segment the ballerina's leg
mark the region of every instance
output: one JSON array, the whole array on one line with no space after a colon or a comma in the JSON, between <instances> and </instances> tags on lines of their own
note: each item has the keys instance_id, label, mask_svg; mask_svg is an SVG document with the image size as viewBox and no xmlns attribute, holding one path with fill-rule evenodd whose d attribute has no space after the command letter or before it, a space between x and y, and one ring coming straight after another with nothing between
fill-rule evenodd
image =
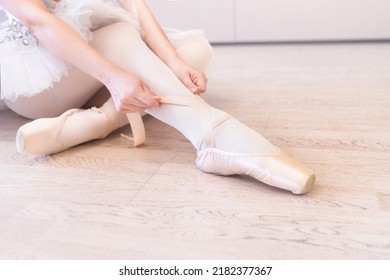
<instances>
[{"instance_id":1,"label":"ballerina's leg","mask_svg":"<svg viewBox=\"0 0 390 280\"><path fill-rule=\"evenodd\" d=\"M124 23L118 23L101 30L106 36L110 36L109 42L95 47L102 53L109 53L110 44L123 47L107 57L129 71L133 72L146 82L154 94L161 96L163 104L157 108L147 109L148 113L177 129L190 141L198 151L197 166L204 171L221 175L246 174L272 186L278 187L299 194L309 191L314 183L315 177L312 171L299 162L293 159L273 145L258 133L243 124L222 111L212 107L205 102L198 96L194 95L187 89L167 66L149 49L132 26ZM121 56L120 61L116 61L118 52Z\"/></svg>"}]
</instances>

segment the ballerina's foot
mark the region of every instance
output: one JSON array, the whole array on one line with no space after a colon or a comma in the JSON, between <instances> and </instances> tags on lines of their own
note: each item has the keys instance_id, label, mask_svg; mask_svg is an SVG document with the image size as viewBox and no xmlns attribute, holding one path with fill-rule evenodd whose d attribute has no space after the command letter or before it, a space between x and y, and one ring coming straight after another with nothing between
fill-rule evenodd
<instances>
[{"instance_id":1,"label":"ballerina's foot","mask_svg":"<svg viewBox=\"0 0 390 280\"><path fill-rule=\"evenodd\" d=\"M196 160L197 167L204 172L220 175L248 175L262 182L275 187L287 190L295 194L303 194L309 191L313 187L315 179L314 173L304 165L291 157L279 149L258 133L223 111L211 107L201 99L190 96L165 96L161 99L161 103L179 106L187 106L191 108L197 108L198 118L203 125L203 131L199 134L199 138L192 142L198 151L198 156Z\"/></svg>"},{"instance_id":2,"label":"ballerina's foot","mask_svg":"<svg viewBox=\"0 0 390 280\"><path fill-rule=\"evenodd\" d=\"M221 175L247 175L266 184L289 191L295 194L303 194L311 190L314 184L315 176L313 172L303 164L291 157L275 146L258 133L252 130L229 115L225 115L214 121L198 149L198 156L196 162L199 169L205 172ZM218 142L232 137L236 137L234 142L240 141L243 144L238 146L241 152L225 151L229 147L225 145L224 151L219 146ZM222 131L224 137L216 137ZM221 130L218 129L223 126Z\"/></svg>"}]
</instances>

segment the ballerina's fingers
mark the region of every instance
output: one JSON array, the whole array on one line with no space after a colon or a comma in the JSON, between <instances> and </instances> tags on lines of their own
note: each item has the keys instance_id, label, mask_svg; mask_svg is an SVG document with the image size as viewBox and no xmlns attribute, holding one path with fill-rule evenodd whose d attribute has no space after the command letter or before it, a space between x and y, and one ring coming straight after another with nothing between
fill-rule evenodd
<instances>
[{"instance_id":1,"label":"ballerina's fingers","mask_svg":"<svg viewBox=\"0 0 390 280\"><path fill-rule=\"evenodd\" d=\"M116 100L114 99L117 99L116 96L113 96L115 103L117 104L116 107L119 112L127 113L134 112L139 112L144 111L147 107L144 103L140 101L133 97L128 97L125 99L119 100L121 99Z\"/></svg>"},{"instance_id":2,"label":"ballerina's fingers","mask_svg":"<svg viewBox=\"0 0 390 280\"><path fill-rule=\"evenodd\" d=\"M141 89L135 97L137 100L138 101L142 103L146 108L153 107L158 107L160 103L159 102L159 97L155 96L151 91L148 86L144 83L141 85Z\"/></svg>"},{"instance_id":3,"label":"ballerina's fingers","mask_svg":"<svg viewBox=\"0 0 390 280\"><path fill-rule=\"evenodd\" d=\"M134 112L141 112L151 107L155 107L159 106L160 97L154 96L151 92L147 86L143 86L141 90L137 91L139 92L133 96L129 96L119 102L118 110L121 112L127 113Z\"/></svg>"},{"instance_id":4,"label":"ballerina's fingers","mask_svg":"<svg viewBox=\"0 0 390 280\"><path fill-rule=\"evenodd\" d=\"M201 72L200 76L195 78L195 83L197 86L198 93L202 93L206 92L207 88L207 80L206 76L202 73Z\"/></svg>"}]
</instances>

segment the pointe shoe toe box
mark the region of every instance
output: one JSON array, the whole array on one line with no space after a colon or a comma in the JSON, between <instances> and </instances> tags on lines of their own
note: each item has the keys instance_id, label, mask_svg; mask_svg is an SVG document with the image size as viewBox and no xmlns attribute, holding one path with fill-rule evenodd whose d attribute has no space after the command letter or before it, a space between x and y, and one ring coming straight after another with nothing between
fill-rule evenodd
<instances>
[{"instance_id":1,"label":"pointe shoe toe box","mask_svg":"<svg viewBox=\"0 0 390 280\"><path fill-rule=\"evenodd\" d=\"M315 176L313 172L304 165L281 151L271 155L244 155L224 152L214 148L198 151L198 156L196 162L198 168L205 172L221 175L231 175L240 174L250 176L266 184L290 191L295 194L303 194L307 192L313 187L315 180Z\"/></svg>"},{"instance_id":2,"label":"pointe shoe toe box","mask_svg":"<svg viewBox=\"0 0 390 280\"><path fill-rule=\"evenodd\" d=\"M24 125L18 129L16 136L16 148L19 153L26 155L45 155L54 153L64 149L63 145L57 141L59 130L56 124L54 119L42 118L44 119L38 119Z\"/></svg>"}]
</instances>

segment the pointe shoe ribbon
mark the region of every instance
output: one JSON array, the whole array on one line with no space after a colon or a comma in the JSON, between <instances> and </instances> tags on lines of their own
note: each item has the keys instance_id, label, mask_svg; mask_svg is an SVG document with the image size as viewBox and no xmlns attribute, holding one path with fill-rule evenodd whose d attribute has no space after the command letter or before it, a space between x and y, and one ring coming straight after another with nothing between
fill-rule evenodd
<instances>
[{"instance_id":1,"label":"pointe shoe ribbon","mask_svg":"<svg viewBox=\"0 0 390 280\"><path fill-rule=\"evenodd\" d=\"M134 113L127 113L127 117L129 121L130 126L133 133L133 137L128 136L124 134L121 134L121 136L130 142L135 147L136 147L144 143L146 139L144 124L140 113L136 112Z\"/></svg>"},{"instance_id":2,"label":"pointe shoe ribbon","mask_svg":"<svg viewBox=\"0 0 390 280\"><path fill-rule=\"evenodd\" d=\"M133 135L132 137L122 134L120 135L127 140L135 147L136 147L142 144L146 141L146 136L145 129L141 114L137 112L133 113L126 113ZM165 104L177 105L182 106L194 106L194 100L192 97L180 96L171 96L167 97L160 97L160 103Z\"/></svg>"}]
</instances>

